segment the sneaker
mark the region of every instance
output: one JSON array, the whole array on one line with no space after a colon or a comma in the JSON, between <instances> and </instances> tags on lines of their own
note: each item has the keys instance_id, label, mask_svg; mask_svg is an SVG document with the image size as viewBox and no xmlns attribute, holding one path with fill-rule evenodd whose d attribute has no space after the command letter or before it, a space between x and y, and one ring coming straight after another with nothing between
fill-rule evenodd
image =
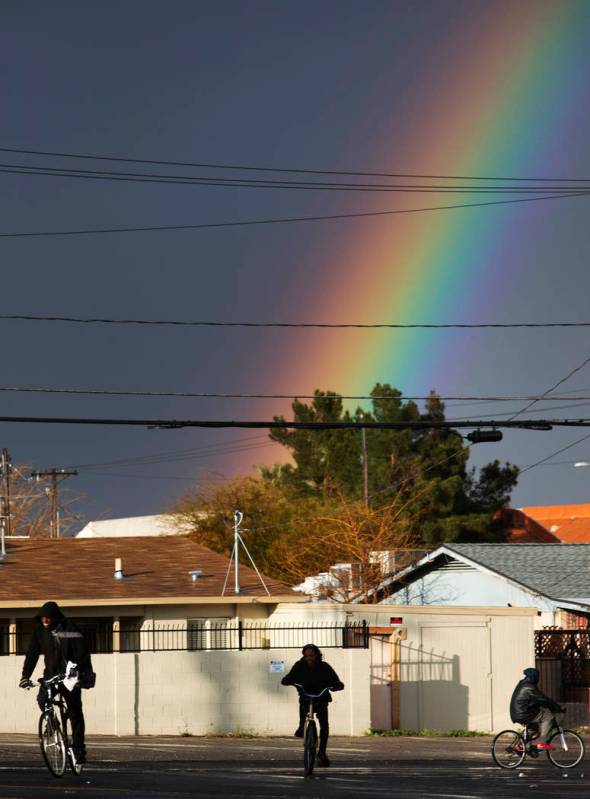
<instances>
[{"instance_id":1,"label":"sneaker","mask_svg":"<svg viewBox=\"0 0 590 799\"><path fill-rule=\"evenodd\" d=\"M301 738L303 738L304 732L302 727L298 727L294 733L294 737Z\"/></svg>"},{"instance_id":2,"label":"sneaker","mask_svg":"<svg viewBox=\"0 0 590 799\"><path fill-rule=\"evenodd\" d=\"M329 767L331 763L326 753L325 752L322 752L318 753L318 765L321 767Z\"/></svg>"},{"instance_id":3,"label":"sneaker","mask_svg":"<svg viewBox=\"0 0 590 799\"><path fill-rule=\"evenodd\" d=\"M85 764L86 762L86 750L78 752L74 751L74 756L77 764Z\"/></svg>"}]
</instances>

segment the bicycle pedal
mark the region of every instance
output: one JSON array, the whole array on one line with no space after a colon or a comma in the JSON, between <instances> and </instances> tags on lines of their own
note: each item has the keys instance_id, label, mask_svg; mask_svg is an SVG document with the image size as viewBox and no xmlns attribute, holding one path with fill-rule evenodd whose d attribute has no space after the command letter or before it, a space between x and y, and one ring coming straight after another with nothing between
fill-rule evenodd
<instances>
[{"instance_id":1,"label":"bicycle pedal","mask_svg":"<svg viewBox=\"0 0 590 799\"><path fill-rule=\"evenodd\" d=\"M534 758L538 758L539 756L539 752L536 746L532 746L527 750L527 754L531 757Z\"/></svg>"}]
</instances>

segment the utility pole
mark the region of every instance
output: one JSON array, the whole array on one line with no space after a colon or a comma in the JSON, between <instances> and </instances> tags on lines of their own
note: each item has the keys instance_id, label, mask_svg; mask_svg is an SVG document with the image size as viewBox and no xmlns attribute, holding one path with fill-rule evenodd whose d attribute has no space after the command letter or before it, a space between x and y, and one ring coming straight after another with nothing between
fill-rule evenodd
<instances>
[{"instance_id":1,"label":"utility pole","mask_svg":"<svg viewBox=\"0 0 590 799\"><path fill-rule=\"evenodd\" d=\"M1 515L2 532L1 545L1 555L3 558L6 553L5 538L11 535L12 529L10 494L10 478L12 467L7 449L3 447L1 459L1 467L3 494L2 492Z\"/></svg>"},{"instance_id":2,"label":"utility pole","mask_svg":"<svg viewBox=\"0 0 590 799\"><path fill-rule=\"evenodd\" d=\"M61 482L68 477L79 475L76 470L69 470L52 468L42 471L35 471L31 472L31 477L36 478L37 481L44 478L50 478L50 486L47 490L50 498L51 508L50 537L55 538L60 538L59 516L58 505L58 478L62 478L59 482Z\"/></svg>"},{"instance_id":3,"label":"utility pole","mask_svg":"<svg viewBox=\"0 0 590 799\"><path fill-rule=\"evenodd\" d=\"M368 471L368 455L366 437L366 431L365 427L361 427L361 437L362 453L361 458L363 470L363 495L365 507L369 509L369 489L368 480L369 476ZM361 419L364 419L364 415L361 415Z\"/></svg>"}]
</instances>

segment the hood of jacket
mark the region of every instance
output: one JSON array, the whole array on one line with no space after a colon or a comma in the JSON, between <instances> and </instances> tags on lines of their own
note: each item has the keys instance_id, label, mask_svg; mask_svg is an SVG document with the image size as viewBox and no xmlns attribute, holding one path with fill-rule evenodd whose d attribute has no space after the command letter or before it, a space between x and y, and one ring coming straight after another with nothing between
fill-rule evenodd
<instances>
[{"instance_id":1,"label":"hood of jacket","mask_svg":"<svg viewBox=\"0 0 590 799\"><path fill-rule=\"evenodd\" d=\"M41 617L45 617L50 618L53 624L58 624L64 620L64 616L59 608L58 604L53 601L48 601L41 607L35 616L35 619L40 622Z\"/></svg>"}]
</instances>

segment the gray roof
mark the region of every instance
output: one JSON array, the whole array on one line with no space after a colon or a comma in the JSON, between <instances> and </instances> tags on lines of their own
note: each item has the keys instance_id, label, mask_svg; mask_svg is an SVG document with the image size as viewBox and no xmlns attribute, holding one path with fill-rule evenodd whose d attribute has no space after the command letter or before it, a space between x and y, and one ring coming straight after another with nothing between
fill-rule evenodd
<instances>
[{"instance_id":1,"label":"gray roof","mask_svg":"<svg viewBox=\"0 0 590 799\"><path fill-rule=\"evenodd\" d=\"M443 545L447 549L509 578L533 590L550 598L577 601L590 598L590 544L549 544L545 543L505 544L463 544L452 543Z\"/></svg>"}]
</instances>

